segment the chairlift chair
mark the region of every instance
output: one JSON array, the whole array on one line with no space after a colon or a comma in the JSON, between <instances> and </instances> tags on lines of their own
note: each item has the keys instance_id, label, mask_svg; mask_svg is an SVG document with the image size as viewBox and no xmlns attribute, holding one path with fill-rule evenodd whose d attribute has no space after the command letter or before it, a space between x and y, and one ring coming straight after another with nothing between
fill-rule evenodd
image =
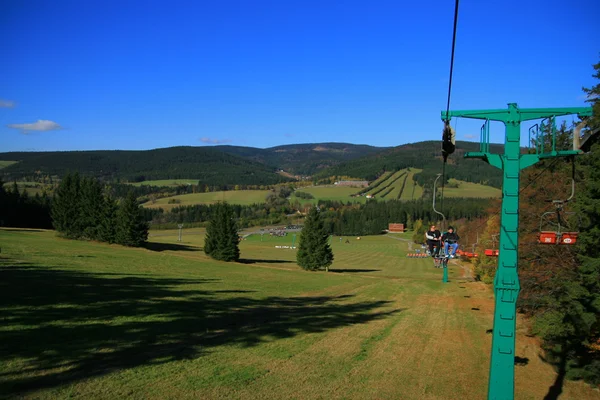
<instances>
[{"instance_id":1,"label":"chairlift chair","mask_svg":"<svg viewBox=\"0 0 600 400\"><path fill-rule=\"evenodd\" d=\"M538 237L538 244L573 245L577 243L579 226L581 225L581 216L575 212L565 212L564 207L569 201L573 199L575 192L575 181L572 177L571 188L571 193L570 197L564 200L548 200L548 202L552 202L556 210L543 213L540 218L540 225ZM573 177L574 175L574 163L573 165Z\"/></svg>"}]
</instances>

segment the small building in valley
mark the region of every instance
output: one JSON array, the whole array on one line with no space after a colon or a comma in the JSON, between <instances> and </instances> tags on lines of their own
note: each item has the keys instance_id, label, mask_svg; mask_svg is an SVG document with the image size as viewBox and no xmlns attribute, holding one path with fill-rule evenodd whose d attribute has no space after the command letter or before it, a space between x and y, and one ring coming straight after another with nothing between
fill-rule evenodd
<instances>
[{"instance_id":1,"label":"small building in valley","mask_svg":"<svg viewBox=\"0 0 600 400\"><path fill-rule=\"evenodd\" d=\"M388 230L390 232L402 233L406 231L405 226L403 223L389 223Z\"/></svg>"}]
</instances>

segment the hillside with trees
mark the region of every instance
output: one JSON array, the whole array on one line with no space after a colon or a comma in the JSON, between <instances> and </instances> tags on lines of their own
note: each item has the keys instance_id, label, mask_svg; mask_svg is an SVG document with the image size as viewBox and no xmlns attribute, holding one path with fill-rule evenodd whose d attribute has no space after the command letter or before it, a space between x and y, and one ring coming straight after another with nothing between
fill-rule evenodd
<instances>
[{"instance_id":1,"label":"hillside with trees","mask_svg":"<svg viewBox=\"0 0 600 400\"><path fill-rule=\"evenodd\" d=\"M322 179L333 176L350 176L370 180L374 180L386 171L395 171L407 168L418 168L423 170L418 174L414 175L414 180L422 186L426 187L431 185L437 174L442 171L442 161L439 141L426 141L402 145L376 154L341 163L336 166L322 170L314 176L315 180ZM479 143L456 141L456 150L446 167L446 176L469 182L480 183L499 188L502 180L500 171L479 160L463 158L464 153L470 151L479 151ZM504 146L496 144L490 144L490 152L502 153Z\"/></svg>"},{"instance_id":2,"label":"hillside with trees","mask_svg":"<svg viewBox=\"0 0 600 400\"><path fill-rule=\"evenodd\" d=\"M2 176L5 181L16 180L32 176L63 176L70 172L77 172L83 176L90 176L104 180L137 182L147 180L192 178L209 185L245 184L252 185L269 185L289 181L290 179L277 174L274 167L226 153L210 147L172 147L143 151L92 151L0 153L0 160L20 161L1 169Z\"/></svg>"}]
</instances>

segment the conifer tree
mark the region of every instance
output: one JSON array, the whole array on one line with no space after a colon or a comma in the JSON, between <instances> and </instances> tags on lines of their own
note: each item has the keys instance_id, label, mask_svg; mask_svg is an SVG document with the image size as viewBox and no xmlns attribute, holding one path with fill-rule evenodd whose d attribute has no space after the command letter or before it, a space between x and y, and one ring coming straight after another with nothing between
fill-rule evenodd
<instances>
[{"instance_id":1,"label":"conifer tree","mask_svg":"<svg viewBox=\"0 0 600 400\"><path fill-rule=\"evenodd\" d=\"M98 239L105 242L111 243L115 243L116 239L116 233L117 213L118 207L116 202L111 196L107 196L102 203L103 203L102 217L98 232Z\"/></svg>"},{"instance_id":2,"label":"conifer tree","mask_svg":"<svg viewBox=\"0 0 600 400\"><path fill-rule=\"evenodd\" d=\"M300 235L300 241L297 256L297 262L300 267L306 270L318 270L323 268L327 271L333 260L333 254L328 242L329 235L325 229L318 207L316 206L311 208L306 218L304 226Z\"/></svg>"},{"instance_id":3,"label":"conifer tree","mask_svg":"<svg viewBox=\"0 0 600 400\"><path fill-rule=\"evenodd\" d=\"M238 261L240 256L239 245L239 237L237 231L237 224L233 217L233 212L230 206L225 202L222 203L218 203L214 206L206 233L205 240L204 250L207 255L214 259L224 261Z\"/></svg>"},{"instance_id":4,"label":"conifer tree","mask_svg":"<svg viewBox=\"0 0 600 400\"><path fill-rule=\"evenodd\" d=\"M144 217L133 191L130 191L129 193L119 206L117 213L117 220L115 236L115 242L126 246L137 247L142 246L147 241L148 235L148 224Z\"/></svg>"},{"instance_id":5,"label":"conifer tree","mask_svg":"<svg viewBox=\"0 0 600 400\"><path fill-rule=\"evenodd\" d=\"M52 213L53 225L57 231L66 237L71 238L80 238L82 233L82 229L80 218L80 179L77 173L73 175L68 173L60 183L55 193L52 205Z\"/></svg>"},{"instance_id":6,"label":"conifer tree","mask_svg":"<svg viewBox=\"0 0 600 400\"><path fill-rule=\"evenodd\" d=\"M102 191L102 187L99 181L94 178L84 178L81 182L81 201L80 214L79 218L83 227L83 238L94 240L99 239L101 226L104 215L104 197Z\"/></svg>"}]
</instances>

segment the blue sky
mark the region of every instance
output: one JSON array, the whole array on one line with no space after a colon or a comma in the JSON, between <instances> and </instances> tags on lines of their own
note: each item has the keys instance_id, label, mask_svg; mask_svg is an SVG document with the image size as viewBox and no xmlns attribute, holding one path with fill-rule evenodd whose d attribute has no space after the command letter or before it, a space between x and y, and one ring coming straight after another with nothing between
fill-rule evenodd
<instances>
[{"instance_id":1,"label":"blue sky","mask_svg":"<svg viewBox=\"0 0 600 400\"><path fill-rule=\"evenodd\" d=\"M200 146L219 143L260 147L312 142L342 142L386 146L441 138L440 112L446 105L454 1L268 1L81 1L3 0L0 4L0 152L39 150L146 149L182 145ZM505 108L507 102L516 102L522 107L575 107L587 105L581 87L594 85L592 65L600 61L600 33L597 28L600 6L597 0L494 1L462 0L460 8L451 109ZM458 121L458 139L464 140L478 134L480 122ZM492 141L502 141L500 129L492 131Z\"/></svg>"}]
</instances>

